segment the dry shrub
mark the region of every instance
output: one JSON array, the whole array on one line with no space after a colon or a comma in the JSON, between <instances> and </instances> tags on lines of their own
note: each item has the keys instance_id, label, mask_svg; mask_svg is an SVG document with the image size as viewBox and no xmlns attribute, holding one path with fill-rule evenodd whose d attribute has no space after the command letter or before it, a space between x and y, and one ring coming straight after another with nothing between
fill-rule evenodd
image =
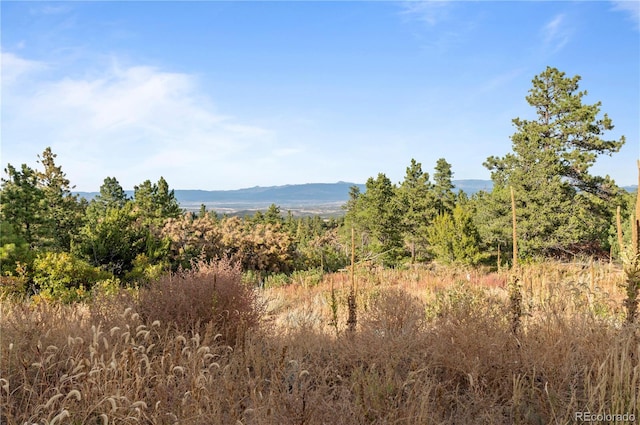
<instances>
[{"instance_id":1,"label":"dry shrub","mask_svg":"<svg viewBox=\"0 0 640 425\"><path fill-rule=\"evenodd\" d=\"M238 336L247 329L258 325L262 314L262 307L258 301L255 291L243 283L240 268L226 260L216 262L198 261L194 263L192 269L163 277L140 290L136 309L148 325L157 320L166 325L173 326L179 332L189 331L202 333L208 325L214 332L221 334L229 344L235 343Z\"/></svg>"},{"instance_id":2,"label":"dry shrub","mask_svg":"<svg viewBox=\"0 0 640 425\"><path fill-rule=\"evenodd\" d=\"M363 332L372 332L381 336L397 336L401 335L414 334L420 330L424 324L425 320L425 307L421 301L415 297L400 289L394 288L387 288L374 295L362 320L361 324Z\"/></svg>"}]
</instances>

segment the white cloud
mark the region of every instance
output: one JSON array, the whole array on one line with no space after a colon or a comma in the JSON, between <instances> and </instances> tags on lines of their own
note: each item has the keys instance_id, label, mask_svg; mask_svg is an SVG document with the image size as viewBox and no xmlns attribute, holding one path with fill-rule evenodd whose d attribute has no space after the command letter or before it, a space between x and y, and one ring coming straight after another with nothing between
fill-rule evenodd
<instances>
[{"instance_id":1,"label":"white cloud","mask_svg":"<svg viewBox=\"0 0 640 425\"><path fill-rule=\"evenodd\" d=\"M6 84L13 84L20 78L25 77L32 73L46 69L46 66L40 62L28 60L11 53L5 52L0 52L0 74L3 86Z\"/></svg>"},{"instance_id":2,"label":"white cloud","mask_svg":"<svg viewBox=\"0 0 640 425\"><path fill-rule=\"evenodd\" d=\"M399 14L409 22L413 21L422 24L420 28L414 30L413 34L425 50L431 51L441 54L445 53L456 47L465 43L477 26L478 16L471 17L465 16L464 18L454 13L456 9L456 0L411 0L399 3L401 10Z\"/></svg>"},{"instance_id":3,"label":"white cloud","mask_svg":"<svg viewBox=\"0 0 640 425\"><path fill-rule=\"evenodd\" d=\"M612 2L614 6L612 10L620 11L628 13L629 17L635 24L635 29L640 29L640 1L636 0L613 0Z\"/></svg>"},{"instance_id":4,"label":"white cloud","mask_svg":"<svg viewBox=\"0 0 640 425\"><path fill-rule=\"evenodd\" d=\"M210 185L200 180L205 174L213 179L231 178L242 160L248 165L267 156L279 157L287 149L274 143L274 132L219 112L208 97L201 92L197 79L189 74L169 72L146 66L123 67L116 64L95 75L81 78L67 78L50 81L35 78L33 71L46 68L46 64L27 60L10 53L2 53L3 125L3 163L29 163L35 166L35 156L50 145L72 182L81 190L96 190L106 176L116 176L126 189L147 179L156 179L161 175L171 175L174 181L168 181L175 188L205 187Z\"/></svg>"},{"instance_id":5,"label":"white cloud","mask_svg":"<svg viewBox=\"0 0 640 425\"><path fill-rule=\"evenodd\" d=\"M558 14L549 21L541 30L541 34L545 47L554 53L559 51L570 41L572 30L564 14Z\"/></svg>"},{"instance_id":6,"label":"white cloud","mask_svg":"<svg viewBox=\"0 0 640 425\"><path fill-rule=\"evenodd\" d=\"M413 0L409 1L401 2L402 10L401 14L426 23L431 26L434 26L447 18L449 14L451 3L447 0Z\"/></svg>"},{"instance_id":7,"label":"white cloud","mask_svg":"<svg viewBox=\"0 0 640 425\"><path fill-rule=\"evenodd\" d=\"M56 15L68 13L72 10L69 4L45 4L43 5L29 8L32 15L40 15L38 14L47 15Z\"/></svg>"}]
</instances>

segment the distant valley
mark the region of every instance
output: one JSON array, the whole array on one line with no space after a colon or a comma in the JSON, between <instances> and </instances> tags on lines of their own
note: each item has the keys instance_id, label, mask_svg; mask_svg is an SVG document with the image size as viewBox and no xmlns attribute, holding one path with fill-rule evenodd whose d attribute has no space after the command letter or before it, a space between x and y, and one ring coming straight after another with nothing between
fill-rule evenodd
<instances>
[{"instance_id":1,"label":"distant valley","mask_svg":"<svg viewBox=\"0 0 640 425\"><path fill-rule=\"evenodd\" d=\"M284 213L289 210L295 215L321 215L325 216L338 215L342 213L341 207L345 204L349 197L350 188L355 185L359 187L361 192L365 192L365 185L345 182L335 183L313 183L263 187L259 186L235 190L189 190L175 189L175 195L182 208L188 211L197 211L203 203L210 210L214 210L218 212L236 215L250 214L258 210L263 210L272 204L278 205ZM455 191L461 190L470 195L482 190L492 190L492 180L482 180L470 179L468 180L454 180ZM75 192L80 196L89 200L96 196L99 192ZM631 186L624 189L631 191L635 190L636 186ZM133 197L133 191L125 191L129 197Z\"/></svg>"}]
</instances>

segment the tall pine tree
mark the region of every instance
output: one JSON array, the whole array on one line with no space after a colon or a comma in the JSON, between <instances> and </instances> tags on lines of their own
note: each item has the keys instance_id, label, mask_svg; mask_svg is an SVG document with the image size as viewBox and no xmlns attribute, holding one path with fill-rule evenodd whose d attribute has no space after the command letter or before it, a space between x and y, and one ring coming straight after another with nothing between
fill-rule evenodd
<instances>
[{"instance_id":1,"label":"tall pine tree","mask_svg":"<svg viewBox=\"0 0 640 425\"><path fill-rule=\"evenodd\" d=\"M561 251L573 252L586 244L605 244L612 211L607 205L621 192L609 177L592 176L588 171L599 155L616 153L624 143L624 138L609 141L602 138L606 131L613 129L612 120L605 114L599 117L601 103L583 104L583 98L588 92L579 90L580 76L566 77L564 73L555 68L549 67L533 79L533 86L526 99L536 112L536 120L513 119L516 132L511 138L514 151L502 157L490 157L484 164L491 172L494 184L493 199L488 203L487 208L507 203L507 194L509 185L514 188L518 205L519 234L524 252L546 254Z\"/></svg>"}]
</instances>

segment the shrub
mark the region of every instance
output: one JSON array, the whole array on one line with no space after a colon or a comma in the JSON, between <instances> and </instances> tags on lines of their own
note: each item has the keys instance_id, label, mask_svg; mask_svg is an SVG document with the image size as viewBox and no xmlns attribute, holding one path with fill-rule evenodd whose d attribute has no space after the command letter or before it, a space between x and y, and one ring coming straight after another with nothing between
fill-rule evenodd
<instances>
[{"instance_id":1,"label":"shrub","mask_svg":"<svg viewBox=\"0 0 640 425\"><path fill-rule=\"evenodd\" d=\"M400 289L390 288L383 290L374 296L370 303L369 308L362 320L362 327L365 332L372 332L378 335L390 337L404 335L413 335L422 329L426 319L425 307L420 300L412 296L405 291Z\"/></svg>"},{"instance_id":2,"label":"shrub","mask_svg":"<svg viewBox=\"0 0 640 425\"><path fill-rule=\"evenodd\" d=\"M283 273L275 273L267 276L264 280L264 288L271 288L282 287L287 285L291 283L291 278L287 275Z\"/></svg>"},{"instance_id":3,"label":"shrub","mask_svg":"<svg viewBox=\"0 0 640 425\"><path fill-rule=\"evenodd\" d=\"M293 272L291 276L291 282L298 284L306 288L316 286L322 282L323 276L323 271L319 268L314 269L302 270Z\"/></svg>"},{"instance_id":4,"label":"shrub","mask_svg":"<svg viewBox=\"0 0 640 425\"><path fill-rule=\"evenodd\" d=\"M125 280L132 282L147 282L159 279L165 270L169 268L169 264L163 263L153 264L146 254L138 254L132 263L133 269L125 274Z\"/></svg>"},{"instance_id":5,"label":"shrub","mask_svg":"<svg viewBox=\"0 0 640 425\"><path fill-rule=\"evenodd\" d=\"M92 266L87 262L65 252L47 252L38 256L34 261L33 281L40 289L40 298L48 300L58 300L64 302L70 302L82 300L88 296L90 290L96 282L109 279L111 274Z\"/></svg>"},{"instance_id":6,"label":"shrub","mask_svg":"<svg viewBox=\"0 0 640 425\"><path fill-rule=\"evenodd\" d=\"M203 332L208 325L212 325L213 331L221 334L229 344L233 344L245 329L257 326L262 314L262 308L253 289L243 284L241 271L238 265L232 265L227 259L216 262L196 261L190 270L184 270L172 275L167 275L153 282L147 287L140 290L138 301L138 312L149 324L156 320L173 327L180 332L190 331Z\"/></svg>"}]
</instances>

